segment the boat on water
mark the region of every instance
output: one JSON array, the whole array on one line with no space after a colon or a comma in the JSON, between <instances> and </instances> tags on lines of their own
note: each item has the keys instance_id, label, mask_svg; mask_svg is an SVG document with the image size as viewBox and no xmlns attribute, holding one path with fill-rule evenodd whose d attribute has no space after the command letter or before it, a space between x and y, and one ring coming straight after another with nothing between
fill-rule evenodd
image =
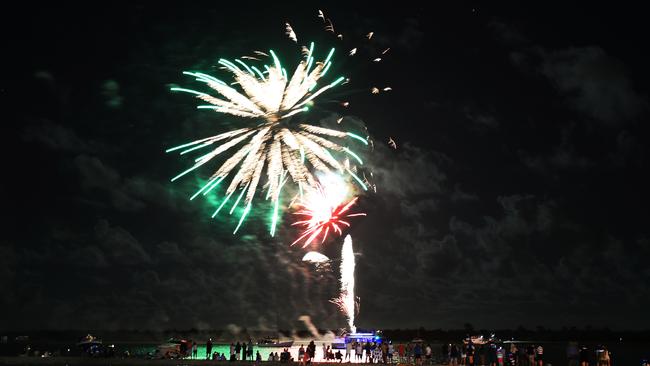
<instances>
[{"instance_id":1,"label":"boat on water","mask_svg":"<svg viewBox=\"0 0 650 366\"><path fill-rule=\"evenodd\" d=\"M177 338L170 338L168 341L157 346L155 352L151 354L151 358L165 358L170 359L181 358L187 356L191 349L191 345L188 340Z\"/></svg>"},{"instance_id":2,"label":"boat on water","mask_svg":"<svg viewBox=\"0 0 650 366\"><path fill-rule=\"evenodd\" d=\"M89 347L93 345L99 345L103 344L102 340L90 334L88 334L80 340L77 344L77 346L85 347Z\"/></svg>"},{"instance_id":3,"label":"boat on water","mask_svg":"<svg viewBox=\"0 0 650 366\"><path fill-rule=\"evenodd\" d=\"M470 342L475 345L484 345L490 343L500 343L501 341L500 339L496 338L494 334L492 334L488 337L485 337L482 335L471 336L464 339L463 340L464 344L469 344Z\"/></svg>"},{"instance_id":4,"label":"boat on water","mask_svg":"<svg viewBox=\"0 0 650 366\"><path fill-rule=\"evenodd\" d=\"M269 347L284 348L288 348L292 346L294 342L293 340L285 341L281 342L277 339L275 339L268 337L258 340L257 345L259 347Z\"/></svg>"},{"instance_id":5,"label":"boat on water","mask_svg":"<svg viewBox=\"0 0 650 366\"><path fill-rule=\"evenodd\" d=\"M110 345L106 346L103 344L102 340L89 334L84 337L76 344L83 354L89 355L95 357L111 356L114 351L114 345Z\"/></svg>"}]
</instances>

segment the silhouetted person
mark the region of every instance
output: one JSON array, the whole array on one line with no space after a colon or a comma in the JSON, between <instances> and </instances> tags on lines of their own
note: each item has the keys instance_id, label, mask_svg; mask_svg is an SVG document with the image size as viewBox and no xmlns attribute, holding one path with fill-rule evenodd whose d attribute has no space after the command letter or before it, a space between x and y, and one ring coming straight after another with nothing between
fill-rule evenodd
<instances>
[{"instance_id":1,"label":"silhouetted person","mask_svg":"<svg viewBox=\"0 0 650 366\"><path fill-rule=\"evenodd\" d=\"M489 349L488 347L487 355L488 365L491 366L496 366L497 360L497 352L496 345L494 344L489 344Z\"/></svg>"},{"instance_id":2,"label":"silhouetted person","mask_svg":"<svg viewBox=\"0 0 650 366\"><path fill-rule=\"evenodd\" d=\"M587 347L583 345L580 350L579 356L580 360L580 366L589 366L589 354L588 349Z\"/></svg>"},{"instance_id":3,"label":"silhouetted person","mask_svg":"<svg viewBox=\"0 0 650 366\"><path fill-rule=\"evenodd\" d=\"M452 366L457 366L459 361L460 355L460 351L457 345L455 344L451 346L450 353L450 359L449 364Z\"/></svg>"},{"instance_id":4,"label":"silhouetted person","mask_svg":"<svg viewBox=\"0 0 650 366\"><path fill-rule=\"evenodd\" d=\"M597 359L598 366L610 366L611 364L610 352L608 350L604 345L602 348L598 350Z\"/></svg>"},{"instance_id":5,"label":"silhouetted person","mask_svg":"<svg viewBox=\"0 0 650 366\"><path fill-rule=\"evenodd\" d=\"M246 343L242 343L241 350L241 359L245 361L247 358L247 345Z\"/></svg>"},{"instance_id":6,"label":"silhouetted person","mask_svg":"<svg viewBox=\"0 0 650 366\"><path fill-rule=\"evenodd\" d=\"M314 359L315 357L316 347L314 342L312 339L309 344L307 348L309 355L310 361Z\"/></svg>"},{"instance_id":7,"label":"silhouetted person","mask_svg":"<svg viewBox=\"0 0 650 366\"><path fill-rule=\"evenodd\" d=\"M568 360L568 365L571 366L578 366L579 354L577 343L573 341L568 343L566 351L566 355Z\"/></svg>"},{"instance_id":8,"label":"silhouetted person","mask_svg":"<svg viewBox=\"0 0 650 366\"><path fill-rule=\"evenodd\" d=\"M535 358L538 366L543 366L544 362L543 361L543 347L540 345L539 344L536 348Z\"/></svg>"},{"instance_id":9,"label":"silhouetted person","mask_svg":"<svg viewBox=\"0 0 650 366\"><path fill-rule=\"evenodd\" d=\"M528 365L530 366L534 366L535 364L535 346L532 344L531 344L527 347L527 351L526 351L528 359Z\"/></svg>"},{"instance_id":10,"label":"silhouetted person","mask_svg":"<svg viewBox=\"0 0 650 366\"><path fill-rule=\"evenodd\" d=\"M181 352L182 357L184 357L186 356L188 351L187 346L187 342L183 341L180 343L179 350L180 354Z\"/></svg>"},{"instance_id":11,"label":"silhouetted person","mask_svg":"<svg viewBox=\"0 0 650 366\"><path fill-rule=\"evenodd\" d=\"M212 351L212 346L213 346L211 338L206 342L206 359L209 359L211 355Z\"/></svg>"},{"instance_id":12,"label":"silhouetted person","mask_svg":"<svg viewBox=\"0 0 650 366\"><path fill-rule=\"evenodd\" d=\"M451 345L447 343L446 343L442 345L442 349L443 363L447 363L449 358L450 351L450 347Z\"/></svg>"}]
</instances>

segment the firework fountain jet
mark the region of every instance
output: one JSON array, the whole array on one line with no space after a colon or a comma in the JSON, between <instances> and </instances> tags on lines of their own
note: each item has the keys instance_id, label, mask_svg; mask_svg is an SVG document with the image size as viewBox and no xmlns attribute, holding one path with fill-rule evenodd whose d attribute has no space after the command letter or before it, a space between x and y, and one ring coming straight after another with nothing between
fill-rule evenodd
<instances>
[{"instance_id":1,"label":"firework fountain jet","mask_svg":"<svg viewBox=\"0 0 650 366\"><path fill-rule=\"evenodd\" d=\"M355 262L351 235L347 235L344 240L344 243L342 247L342 257L340 269L341 275L340 281L341 283L341 292L339 298L333 299L332 302L335 303L346 316L348 321L348 326L351 333L356 333L356 326L354 325L355 313L357 309L358 303L354 293L355 280L354 276Z\"/></svg>"},{"instance_id":2,"label":"firework fountain jet","mask_svg":"<svg viewBox=\"0 0 650 366\"><path fill-rule=\"evenodd\" d=\"M347 235L344 240L344 243L342 249L341 274L341 296L345 307L349 328L352 333L356 333L356 328L354 324L354 320L356 307L356 299L354 294L355 278L354 279L355 261L351 236Z\"/></svg>"}]
</instances>

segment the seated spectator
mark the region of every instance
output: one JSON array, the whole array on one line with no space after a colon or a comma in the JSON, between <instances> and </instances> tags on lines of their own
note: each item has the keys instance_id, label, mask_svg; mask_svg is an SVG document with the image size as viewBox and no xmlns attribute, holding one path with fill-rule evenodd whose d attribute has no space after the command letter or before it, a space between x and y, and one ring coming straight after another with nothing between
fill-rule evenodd
<instances>
[{"instance_id":1,"label":"seated spectator","mask_svg":"<svg viewBox=\"0 0 650 366\"><path fill-rule=\"evenodd\" d=\"M336 361L337 359L339 363L341 363L343 359L342 356L342 352L341 354L340 350L337 350L336 354L335 355Z\"/></svg>"}]
</instances>

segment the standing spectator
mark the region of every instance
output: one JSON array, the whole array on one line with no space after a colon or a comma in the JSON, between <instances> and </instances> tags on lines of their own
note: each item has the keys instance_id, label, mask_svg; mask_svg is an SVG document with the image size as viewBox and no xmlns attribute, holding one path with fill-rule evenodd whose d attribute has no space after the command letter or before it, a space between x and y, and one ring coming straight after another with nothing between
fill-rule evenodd
<instances>
[{"instance_id":1,"label":"standing spectator","mask_svg":"<svg viewBox=\"0 0 650 366\"><path fill-rule=\"evenodd\" d=\"M303 357L302 357L300 362L301 366L306 366L309 362L310 364L309 348L309 346L307 350L303 355Z\"/></svg>"},{"instance_id":2,"label":"standing spectator","mask_svg":"<svg viewBox=\"0 0 650 366\"><path fill-rule=\"evenodd\" d=\"M258 362L258 363L262 361L262 357L259 351L260 350L257 350L256 355L256 362Z\"/></svg>"},{"instance_id":3,"label":"standing spectator","mask_svg":"<svg viewBox=\"0 0 650 366\"><path fill-rule=\"evenodd\" d=\"M487 353L487 361L489 366L496 366L497 362L497 352L496 345L491 343L489 346Z\"/></svg>"},{"instance_id":4,"label":"standing spectator","mask_svg":"<svg viewBox=\"0 0 650 366\"><path fill-rule=\"evenodd\" d=\"M467 346L468 345L463 344L460 349L460 363L461 365L465 365L466 364Z\"/></svg>"},{"instance_id":5,"label":"standing spectator","mask_svg":"<svg viewBox=\"0 0 650 366\"><path fill-rule=\"evenodd\" d=\"M404 344L399 344L398 348L398 352L399 358L398 362L404 362L405 352L405 348Z\"/></svg>"},{"instance_id":6,"label":"standing spectator","mask_svg":"<svg viewBox=\"0 0 650 366\"><path fill-rule=\"evenodd\" d=\"M198 344L196 342L192 341L192 358L194 359L198 358Z\"/></svg>"},{"instance_id":7,"label":"standing spectator","mask_svg":"<svg viewBox=\"0 0 650 366\"><path fill-rule=\"evenodd\" d=\"M465 348L465 353L464 357L465 363L463 364L470 366L474 366L475 362L474 346L471 340L468 335L469 340Z\"/></svg>"},{"instance_id":8,"label":"standing spectator","mask_svg":"<svg viewBox=\"0 0 650 366\"><path fill-rule=\"evenodd\" d=\"M422 355L423 351L421 346L420 343L416 343L413 349L413 354L416 365L422 365Z\"/></svg>"},{"instance_id":9,"label":"standing spectator","mask_svg":"<svg viewBox=\"0 0 650 366\"><path fill-rule=\"evenodd\" d=\"M527 348L528 366L535 366L535 346L532 344L530 344Z\"/></svg>"},{"instance_id":10,"label":"standing spectator","mask_svg":"<svg viewBox=\"0 0 650 366\"><path fill-rule=\"evenodd\" d=\"M485 345L480 345L480 346L477 351L478 360L479 365L483 366L486 365L486 349Z\"/></svg>"},{"instance_id":11,"label":"standing spectator","mask_svg":"<svg viewBox=\"0 0 650 366\"><path fill-rule=\"evenodd\" d=\"M504 350L500 345L497 349L497 362L498 366L504 366Z\"/></svg>"},{"instance_id":12,"label":"standing spectator","mask_svg":"<svg viewBox=\"0 0 650 366\"><path fill-rule=\"evenodd\" d=\"M210 337L209 339L206 343L206 359L209 359L212 353L212 349L213 343L212 345L212 340Z\"/></svg>"},{"instance_id":13,"label":"standing spectator","mask_svg":"<svg viewBox=\"0 0 650 366\"><path fill-rule=\"evenodd\" d=\"M607 348L603 346L601 350L599 350L598 356L597 361L598 359L598 366L610 366L611 364L610 353L607 349Z\"/></svg>"},{"instance_id":14,"label":"standing spectator","mask_svg":"<svg viewBox=\"0 0 650 366\"><path fill-rule=\"evenodd\" d=\"M345 345L346 348L345 359L348 360L351 358L352 348L352 342L347 342Z\"/></svg>"},{"instance_id":15,"label":"standing spectator","mask_svg":"<svg viewBox=\"0 0 650 366\"><path fill-rule=\"evenodd\" d=\"M301 344L299 349L298 352L298 359L302 362L303 357L305 353L305 350L302 344Z\"/></svg>"},{"instance_id":16,"label":"standing spectator","mask_svg":"<svg viewBox=\"0 0 650 366\"><path fill-rule=\"evenodd\" d=\"M536 349L535 358L538 366L543 366L543 347L540 345L538 345Z\"/></svg>"},{"instance_id":17,"label":"standing spectator","mask_svg":"<svg viewBox=\"0 0 650 366\"><path fill-rule=\"evenodd\" d=\"M241 349L241 359L244 361L246 361L247 357L247 344L244 342L242 342Z\"/></svg>"},{"instance_id":18,"label":"standing spectator","mask_svg":"<svg viewBox=\"0 0 650 366\"><path fill-rule=\"evenodd\" d=\"M388 344L384 342L385 343L382 343L380 347L377 348L381 348L381 354L383 363L385 364L387 363L388 355Z\"/></svg>"},{"instance_id":19,"label":"standing spectator","mask_svg":"<svg viewBox=\"0 0 650 366\"><path fill-rule=\"evenodd\" d=\"M576 342L572 341L568 343L566 351L566 355L568 360L568 365L571 366L578 366L579 354L578 346Z\"/></svg>"},{"instance_id":20,"label":"standing spectator","mask_svg":"<svg viewBox=\"0 0 650 366\"><path fill-rule=\"evenodd\" d=\"M516 345L513 342L512 344L511 342L510 347L508 354L508 359L509 365L518 365L517 360L518 353L518 349Z\"/></svg>"},{"instance_id":21,"label":"standing spectator","mask_svg":"<svg viewBox=\"0 0 650 366\"><path fill-rule=\"evenodd\" d=\"M316 347L314 341L312 340L308 346L307 349L309 355L310 361L314 359L315 359L315 353Z\"/></svg>"},{"instance_id":22,"label":"standing spectator","mask_svg":"<svg viewBox=\"0 0 650 366\"><path fill-rule=\"evenodd\" d=\"M371 347L369 342L366 342L364 347L365 353L365 362L367 363L371 363Z\"/></svg>"},{"instance_id":23,"label":"standing spectator","mask_svg":"<svg viewBox=\"0 0 650 366\"><path fill-rule=\"evenodd\" d=\"M242 347L239 340L235 346L235 359L238 360L239 360L241 349Z\"/></svg>"},{"instance_id":24,"label":"standing spectator","mask_svg":"<svg viewBox=\"0 0 650 366\"><path fill-rule=\"evenodd\" d=\"M587 347L583 345L580 350L579 356L580 366L589 366L589 354L588 349Z\"/></svg>"},{"instance_id":25,"label":"standing spectator","mask_svg":"<svg viewBox=\"0 0 650 366\"><path fill-rule=\"evenodd\" d=\"M189 350L187 348L188 344L187 342L183 340L180 345L179 348L180 353L183 358L187 357L187 354Z\"/></svg>"},{"instance_id":26,"label":"standing spectator","mask_svg":"<svg viewBox=\"0 0 650 366\"><path fill-rule=\"evenodd\" d=\"M522 344L520 348L519 347L518 357L519 365L526 365L527 359L526 349L523 344Z\"/></svg>"},{"instance_id":27,"label":"standing spectator","mask_svg":"<svg viewBox=\"0 0 650 366\"><path fill-rule=\"evenodd\" d=\"M451 344L446 343L442 345L442 355L443 361L442 359L443 364L449 362L450 352Z\"/></svg>"},{"instance_id":28,"label":"standing spectator","mask_svg":"<svg viewBox=\"0 0 650 366\"><path fill-rule=\"evenodd\" d=\"M373 355L372 360L376 363L380 363L383 357L382 354L382 348L379 346L375 346L375 348L372 352Z\"/></svg>"},{"instance_id":29,"label":"standing spectator","mask_svg":"<svg viewBox=\"0 0 650 366\"><path fill-rule=\"evenodd\" d=\"M234 355L235 351L235 346L232 342L230 345L229 356L229 360Z\"/></svg>"},{"instance_id":30,"label":"standing spectator","mask_svg":"<svg viewBox=\"0 0 650 366\"><path fill-rule=\"evenodd\" d=\"M247 350L248 360L249 358L252 362L253 360L253 346L252 341L253 340L249 339Z\"/></svg>"},{"instance_id":31,"label":"standing spectator","mask_svg":"<svg viewBox=\"0 0 650 366\"><path fill-rule=\"evenodd\" d=\"M361 342L356 342L355 351L355 356L357 361L362 361L363 355L363 348Z\"/></svg>"},{"instance_id":32,"label":"standing spectator","mask_svg":"<svg viewBox=\"0 0 650 366\"><path fill-rule=\"evenodd\" d=\"M450 366L458 366L458 361L460 356L460 352L457 345L456 344L452 345L451 345L450 349L449 358L449 362Z\"/></svg>"},{"instance_id":33,"label":"standing spectator","mask_svg":"<svg viewBox=\"0 0 650 366\"><path fill-rule=\"evenodd\" d=\"M432 349L430 345L428 343L425 348L425 357L427 364L429 364L431 363L432 355Z\"/></svg>"}]
</instances>

